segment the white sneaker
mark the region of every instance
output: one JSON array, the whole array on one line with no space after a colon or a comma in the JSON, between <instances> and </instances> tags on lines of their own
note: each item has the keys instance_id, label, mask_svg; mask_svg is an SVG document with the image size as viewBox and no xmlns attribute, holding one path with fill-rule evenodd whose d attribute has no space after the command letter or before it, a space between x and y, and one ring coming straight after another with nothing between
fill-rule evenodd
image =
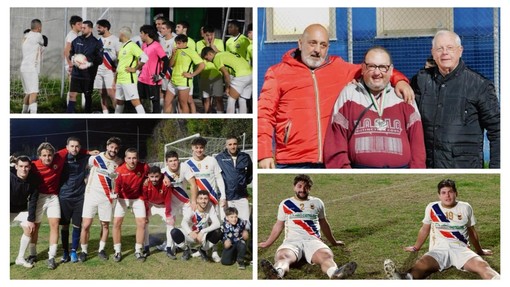
<instances>
[{"instance_id":1,"label":"white sneaker","mask_svg":"<svg viewBox=\"0 0 510 287\"><path fill-rule=\"evenodd\" d=\"M211 257L213 261L217 263L221 262L221 258L215 250L214 252L213 252Z\"/></svg>"},{"instance_id":2,"label":"white sneaker","mask_svg":"<svg viewBox=\"0 0 510 287\"><path fill-rule=\"evenodd\" d=\"M198 257L202 256L199 254L201 253L197 251L199 250L196 251L190 255L194 258Z\"/></svg>"},{"instance_id":3,"label":"white sneaker","mask_svg":"<svg viewBox=\"0 0 510 287\"><path fill-rule=\"evenodd\" d=\"M385 259L384 264L384 268L385 274L387 279L394 280L400 280L402 279L400 275L398 274L396 270L396 266L394 262L390 259Z\"/></svg>"},{"instance_id":4,"label":"white sneaker","mask_svg":"<svg viewBox=\"0 0 510 287\"><path fill-rule=\"evenodd\" d=\"M33 266L34 265L28 262L23 258L18 258L15 260L15 264L18 265L22 266L26 268L32 268Z\"/></svg>"}]
</instances>

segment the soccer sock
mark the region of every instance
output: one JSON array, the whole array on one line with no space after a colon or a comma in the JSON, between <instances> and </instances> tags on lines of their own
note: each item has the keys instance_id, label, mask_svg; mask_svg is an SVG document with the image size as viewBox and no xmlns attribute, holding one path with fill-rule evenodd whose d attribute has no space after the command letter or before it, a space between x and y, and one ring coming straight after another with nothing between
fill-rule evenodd
<instances>
[{"instance_id":1,"label":"soccer sock","mask_svg":"<svg viewBox=\"0 0 510 287\"><path fill-rule=\"evenodd\" d=\"M135 246L135 252L140 252L141 254L142 248L143 247L142 244L140 244L136 243Z\"/></svg>"},{"instance_id":2,"label":"soccer sock","mask_svg":"<svg viewBox=\"0 0 510 287\"><path fill-rule=\"evenodd\" d=\"M81 247L82 253L88 253L88 244L81 244Z\"/></svg>"},{"instance_id":3,"label":"soccer sock","mask_svg":"<svg viewBox=\"0 0 510 287\"><path fill-rule=\"evenodd\" d=\"M122 112L123 114L124 106L124 105L117 104L115 108L115 113L121 114Z\"/></svg>"},{"instance_id":4,"label":"soccer sock","mask_svg":"<svg viewBox=\"0 0 510 287\"><path fill-rule=\"evenodd\" d=\"M175 227L171 226L168 226L167 224L166 231L166 245L167 249L169 247L173 247L174 243L172 238L171 235L171 230Z\"/></svg>"},{"instance_id":5,"label":"soccer sock","mask_svg":"<svg viewBox=\"0 0 510 287\"><path fill-rule=\"evenodd\" d=\"M219 114L223 114L224 112L225 111L220 111L216 110L216 113Z\"/></svg>"},{"instance_id":6,"label":"soccer sock","mask_svg":"<svg viewBox=\"0 0 510 287\"><path fill-rule=\"evenodd\" d=\"M63 229L62 227L61 232L61 237L62 247L65 253L69 251L69 229Z\"/></svg>"},{"instance_id":7,"label":"soccer sock","mask_svg":"<svg viewBox=\"0 0 510 287\"><path fill-rule=\"evenodd\" d=\"M29 105L23 104L22 111L22 113L29 113Z\"/></svg>"},{"instance_id":8,"label":"soccer sock","mask_svg":"<svg viewBox=\"0 0 510 287\"><path fill-rule=\"evenodd\" d=\"M139 105L135 107L136 112L140 114L145 114L145 109L144 111L143 105Z\"/></svg>"},{"instance_id":9,"label":"soccer sock","mask_svg":"<svg viewBox=\"0 0 510 287\"><path fill-rule=\"evenodd\" d=\"M164 98L160 97L160 102L159 100L160 106L160 107L164 107ZM161 108L161 113L163 113L163 108Z\"/></svg>"},{"instance_id":10,"label":"soccer sock","mask_svg":"<svg viewBox=\"0 0 510 287\"><path fill-rule=\"evenodd\" d=\"M246 99L240 97L238 100L239 109L239 113L247 113L247 108Z\"/></svg>"},{"instance_id":11,"label":"soccer sock","mask_svg":"<svg viewBox=\"0 0 510 287\"><path fill-rule=\"evenodd\" d=\"M36 244L34 243L30 243L29 246L29 252L31 256L36 256L37 254L36 248Z\"/></svg>"},{"instance_id":12,"label":"soccer sock","mask_svg":"<svg viewBox=\"0 0 510 287\"><path fill-rule=\"evenodd\" d=\"M226 113L235 113L235 108L236 100L231 97L228 97L227 105L227 109Z\"/></svg>"},{"instance_id":13,"label":"soccer sock","mask_svg":"<svg viewBox=\"0 0 510 287\"><path fill-rule=\"evenodd\" d=\"M75 113L75 109L76 101L72 101L70 100L67 107L66 112L67 113Z\"/></svg>"},{"instance_id":14,"label":"soccer sock","mask_svg":"<svg viewBox=\"0 0 510 287\"><path fill-rule=\"evenodd\" d=\"M146 225L144 231L144 246L148 246L150 245L149 236L149 227L150 226Z\"/></svg>"},{"instance_id":15,"label":"soccer sock","mask_svg":"<svg viewBox=\"0 0 510 287\"><path fill-rule=\"evenodd\" d=\"M105 249L106 242L104 241L100 241L99 243L99 247L98 252L99 252Z\"/></svg>"},{"instance_id":16,"label":"soccer sock","mask_svg":"<svg viewBox=\"0 0 510 287\"><path fill-rule=\"evenodd\" d=\"M48 251L49 259L50 259L55 257L57 248L57 244L53 244L49 246L49 253Z\"/></svg>"},{"instance_id":17,"label":"soccer sock","mask_svg":"<svg viewBox=\"0 0 510 287\"><path fill-rule=\"evenodd\" d=\"M21 237L20 242L20 246L18 256L18 258L24 258L24 255L28 246L30 243L30 241L31 237L27 236L24 233Z\"/></svg>"},{"instance_id":18,"label":"soccer sock","mask_svg":"<svg viewBox=\"0 0 510 287\"><path fill-rule=\"evenodd\" d=\"M115 253L121 253L121 243L117 243L119 244L114 244L114 249Z\"/></svg>"},{"instance_id":19,"label":"soccer sock","mask_svg":"<svg viewBox=\"0 0 510 287\"><path fill-rule=\"evenodd\" d=\"M81 228L73 226L72 238L72 242L71 249L76 251L78 248L80 241Z\"/></svg>"},{"instance_id":20,"label":"soccer sock","mask_svg":"<svg viewBox=\"0 0 510 287\"><path fill-rule=\"evenodd\" d=\"M109 113L108 109L106 109L102 111L104 115L105 114L108 114Z\"/></svg>"},{"instance_id":21,"label":"soccer sock","mask_svg":"<svg viewBox=\"0 0 510 287\"><path fill-rule=\"evenodd\" d=\"M30 104L28 107L29 112L32 114L36 114L37 112L37 102L33 102L35 103Z\"/></svg>"},{"instance_id":22,"label":"soccer sock","mask_svg":"<svg viewBox=\"0 0 510 287\"><path fill-rule=\"evenodd\" d=\"M338 267L336 265L331 267L326 271L328 272L326 272L329 278L333 278L332 277L334 273Z\"/></svg>"},{"instance_id":23,"label":"soccer sock","mask_svg":"<svg viewBox=\"0 0 510 287\"><path fill-rule=\"evenodd\" d=\"M490 279L493 280L500 280L500 274L498 274L494 276Z\"/></svg>"}]
</instances>

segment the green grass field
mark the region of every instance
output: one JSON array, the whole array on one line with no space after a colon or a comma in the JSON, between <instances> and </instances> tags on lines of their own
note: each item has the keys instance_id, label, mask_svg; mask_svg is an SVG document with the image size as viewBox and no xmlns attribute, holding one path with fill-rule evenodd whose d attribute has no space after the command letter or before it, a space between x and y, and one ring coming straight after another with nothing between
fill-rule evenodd
<instances>
[{"instance_id":1,"label":"green grass field","mask_svg":"<svg viewBox=\"0 0 510 287\"><path fill-rule=\"evenodd\" d=\"M484 258L496 271L500 272L500 176L496 174L318 174L311 174L314 184L310 194L322 199L326 208L326 215L336 239L344 241L345 247L332 247L336 262L340 265L352 260L358 262L358 268L352 279L384 279L383 264L384 259L391 258L401 271L407 270L416 260L428 250L428 240L420 251L415 254L404 252L402 247L414 244L428 202L437 201L437 184L441 179L449 178L457 181L458 200L468 202L472 205L477 221L476 227L482 247L493 251L495 255ZM296 174L258 174L258 241L266 240L276 219L278 205L283 199L293 196L293 180ZM286 275L285 279L327 279L326 275L321 272L319 267L306 264L299 264ZM477 275L459 271L453 268L444 272L433 274L430 279L478 279ZM268 249L258 249L258 260L267 259L273 262L276 249L282 242L284 237L283 232L279 239ZM259 269L258 278L263 279L264 275Z\"/></svg>"},{"instance_id":2,"label":"green grass field","mask_svg":"<svg viewBox=\"0 0 510 287\"><path fill-rule=\"evenodd\" d=\"M117 263L113 261L113 245L111 237L111 226L109 239L106 248L106 252L111 258L107 261L101 261L97 256L99 232L99 221L95 218L91 232L89 247L89 259L83 263L71 263L59 264L55 270L48 270L46 262L48 255L48 233L49 229L47 222L43 220L39 236L38 250L38 261L33 269L29 269L13 264L18 252L20 238L22 231L19 226L10 227L10 279L123 279L252 279L253 269L249 264L246 270L238 270L237 265L225 266L220 263L211 263L203 262L198 258L192 258L188 261L182 261L180 257L182 253L177 254L178 260L170 260L164 252L158 251L155 247L151 247L151 254L145 262L137 262L134 256L135 227L133 214L128 213L126 217L123 226L122 248L123 252L123 258L121 262ZM164 226L158 224L162 221L155 215L151 220L151 233L164 237ZM62 255L60 243L57 255L57 262L59 262Z\"/></svg>"}]
</instances>

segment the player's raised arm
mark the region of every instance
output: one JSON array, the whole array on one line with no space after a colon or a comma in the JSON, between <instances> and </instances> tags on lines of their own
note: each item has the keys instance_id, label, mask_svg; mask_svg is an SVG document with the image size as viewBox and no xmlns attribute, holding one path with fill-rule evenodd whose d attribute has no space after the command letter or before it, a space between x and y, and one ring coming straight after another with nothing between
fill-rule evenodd
<instances>
[{"instance_id":1,"label":"player's raised arm","mask_svg":"<svg viewBox=\"0 0 510 287\"><path fill-rule=\"evenodd\" d=\"M283 230L284 226L284 221L277 220L273 227L270 235L268 239L265 241L259 243L259 247L261 248L265 248L269 247L276 241Z\"/></svg>"}]
</instances>

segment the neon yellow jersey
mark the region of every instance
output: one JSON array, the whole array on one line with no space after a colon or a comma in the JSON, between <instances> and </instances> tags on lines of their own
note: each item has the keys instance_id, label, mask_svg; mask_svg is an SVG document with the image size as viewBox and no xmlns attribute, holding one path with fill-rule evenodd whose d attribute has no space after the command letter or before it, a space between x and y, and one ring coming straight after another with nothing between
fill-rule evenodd
<instances>
[{"instance_id":1,"label":"neon yellow jersey","mask_svg":"<svg viewBox=\"0 0 510 287\"><path fill-rule=\"evenodd\" d=\"M253 62L253 50L252 52L253 48L252 41L250 41L250 43L248 47L247 48L247 52L246 59L250 64L251 66Z\"/></svg>"},{"instance_id":2,"label":"neon yellow jersey","mask_svg":"<svg viewBox=\"0 0 510 287\"><path fill-rule=\"evenodd\" d=\"M188 47L192 49L192 50L196 50L196 44L195 40L188 36L187 48Z\"/></svg>"},{"instance_id":3,"label":"neon yellow jersey","mask_svg":"<svg viewBox=\"0 0 510 287\"><path fill-rule=\"evenodd\" d=\"M250 42L249 38L242 34L237 35L239 36L229 38L226 43L226 51L235 54L237 54L246 59L247 51L247 47L249 46Z\"/></svg>"},{"instance_id":4,"label":"neon yellow jersey","mask_svg":"<svg viewBox=\"0 0 510 287\"><path fill-rule=\"evenodd\" d=\"M117 76L117 83L121 84L132 83L137 83L138 79L137 73L131 73L124 70L128 67L136 67L140 56L143 52L141 48L135 43L131 41L129 41L122 45L119 51L118 55Z\"/></svg>"},{"instance_id":5,"label":"neon yellow jersey","mask_svg":"<svg viewBox=\"0 0 510 287\"><path fill-rule=\"evenodd\" d=\"M200 57L195 50L191 49L188 45L188 47L184 49L177 49L175 63L173 67L172 77L171 80L173 85L178 86L185 86L192 87L192 79L185 78L182 74L186 72L191 73L194 71L193 66L201 63L204 61Z\"/></svg>"},{"instance_id":6,"label":"neon yellow jersey","mask_svg":"<svg viewBox=\"0 0 510 287\"><path fill-rule=\"evenodd\" d=\"M205 61L205 66L204 70L200 73L200 78L214 79L222 76L220 72L215 66L212 62ZM202 40L197 42L196 45L196 49L198 54L201 55L202 50L206 47L205 41L202 39ZM222 40L214 38L214 44L217 48L220 51L224 51L224 44Z\"/></svg>"},{"instance_id":7,"label":"neon yellow jersey","mask_svg":"<svg viewBox=\"0 0 510 287\"><path fill-rule=\"evenodd\" d=\"M213 59L213 64L219 69L225 66L233 77L239 77L251 75L252 71L251 67L246 60L238 55L235 55L229 52L218 52Z\"/></svg>"}]
</instances>

